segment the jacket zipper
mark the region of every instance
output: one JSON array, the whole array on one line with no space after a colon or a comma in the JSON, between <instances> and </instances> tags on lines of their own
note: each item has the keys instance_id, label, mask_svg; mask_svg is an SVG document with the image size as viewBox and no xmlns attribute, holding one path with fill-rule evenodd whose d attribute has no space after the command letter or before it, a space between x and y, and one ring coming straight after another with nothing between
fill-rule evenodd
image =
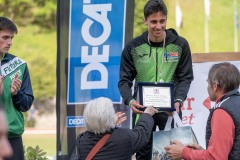
<instances>
[{"instance_id":1,"label":"jacket zipper","mask_svg":"<svg viewBox=\"0 0 240 160\"><path fill-rule=\"evenodd\" d=\"M156 75L155 82L157 82L158 72L158 47L156 47Z\"/></svg>"}]
</instances>

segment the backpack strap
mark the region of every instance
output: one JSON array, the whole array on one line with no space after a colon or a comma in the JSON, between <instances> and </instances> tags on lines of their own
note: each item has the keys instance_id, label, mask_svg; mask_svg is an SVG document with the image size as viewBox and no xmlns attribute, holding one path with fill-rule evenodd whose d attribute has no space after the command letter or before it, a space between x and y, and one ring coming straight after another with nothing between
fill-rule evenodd
<instances>
[{"instance_id":1,"label":"backpack strap","mask_svg":"<svg viewBox=\"0 0 240 160\"><path fill-rule=\"evenodd\" d=\"M95 155L103 146L111 135L112 134L107 134L101 138L98 142L92 149L88 155L86 159L87 160L92 160L92 159Z\"/></svg>"}]
</instances>

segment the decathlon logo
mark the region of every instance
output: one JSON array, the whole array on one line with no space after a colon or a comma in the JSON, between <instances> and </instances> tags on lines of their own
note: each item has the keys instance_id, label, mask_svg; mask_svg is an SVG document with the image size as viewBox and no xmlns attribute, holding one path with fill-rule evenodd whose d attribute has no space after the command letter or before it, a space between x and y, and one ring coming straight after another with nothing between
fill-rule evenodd
<instances>
[{"instance_id":1,"label":"decathlon logo","mask_svg":"<svg viewBox=\"0 0 240 160\"><path fill-rule=\"evenodd\" d=\"M84 118L83 116L67 116L67 120L66 125L68 127L85 127L85 123Z\"/></svg>"},{"instance_id":2,"label":"decathlon logo","mask_svg":"<svg viewBox=\"0 0 240 160\"><path fill-rule=\"evenodd\" d=\"M70 8L69 41L68 85L68 104L85 104L90 100L102 96L110 98L115 103L121 103L121 98L118 87L121 53L124 45L124 26L125 0L75 0L71 0Z\"/></svg>"},{"instance_id":3,"label":"decathlon logo","mask_svg":"<svg viewBox=\"0 0 240 160\"><path fill-rule=\"evenodd\" d=\"M82 26L81 30L81 34L83 39L89 46L82 46L81 49L81 63L87 63L87 64L83 69L81 75L81 89L92 89L107 88L108 86L108 72L106 68L102 63L105 62L109 62L109 45L105 44L109 37L111 32L111 24L108 18L108 14L112 9L112 4L90 4L85 2L89 2L89 0L84 0L83 11L83 15L84 13L87 17L83 23ZM88 76L91 71L97 71L100 73L100 77L102 77L98 80L87 80ZM103 27L102 28L97 36L92 32L91 31L91 27L94 27L95 22L99 24Z\"/></svg>"}]
</instances>

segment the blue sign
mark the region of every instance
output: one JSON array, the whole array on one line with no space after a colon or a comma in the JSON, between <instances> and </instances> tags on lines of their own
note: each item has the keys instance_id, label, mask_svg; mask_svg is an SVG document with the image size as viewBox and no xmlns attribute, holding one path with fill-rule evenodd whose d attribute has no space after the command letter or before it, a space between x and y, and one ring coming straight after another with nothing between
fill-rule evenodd
<instances>
[{"instance_id":1,"label":"blue sign","mask_svg":"<svg viewBox=\"0 0 240 160\"><path fill-rule=\"evenodd\" d=\"M85 127L85 123L84 118L83 116L67 116L66 125L68 128L71 127Z\"/></svg>"},{"instance_id":2,"label":"blue sign","mask_svg":"<svg viewBox=\"0 0 240 160\"><path fill-rule=\"evenodd\" d=\"M115 103L121 103L121 97L118 88L120 61L121 53L124 46L124 37L126 0L71 0L70 8L69 35L69 50L68 73L68 85L67 104L86 104L89 100L103 96L111 99Z\"/></svg>"}]
</instances>

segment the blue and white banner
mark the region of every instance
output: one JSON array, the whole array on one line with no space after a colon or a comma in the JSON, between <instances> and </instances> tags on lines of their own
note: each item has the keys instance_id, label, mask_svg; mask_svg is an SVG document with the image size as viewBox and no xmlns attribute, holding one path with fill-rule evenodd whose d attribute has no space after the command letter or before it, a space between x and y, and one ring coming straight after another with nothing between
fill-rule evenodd
<instances>
[{"instance_id":1,"label":"blue and white banner","mask_svg":"<svg viewBox=\"0 0 240 160\"><path fill-rule=\"evenodd\" d=\"M84 118L83 116L67 116L66 123L67 128L76 127L85 127L85 123Z\"/></svg>"},{"instance_id":2,"label":"blue and white banner","mask_svg":"<svg viewBox=\"0 0 240 160\"><path fill-rule=\"evenodd\" d=\"M68 85L67 104L85 104L90 100L102 96L110 98L115 103L121 103L121 97L118 88L119 73L121 52L124 46L125 20L126 0L71 0L70 5L69 38L69 49L68 72Z\"/></svg>"}]
</instances>

